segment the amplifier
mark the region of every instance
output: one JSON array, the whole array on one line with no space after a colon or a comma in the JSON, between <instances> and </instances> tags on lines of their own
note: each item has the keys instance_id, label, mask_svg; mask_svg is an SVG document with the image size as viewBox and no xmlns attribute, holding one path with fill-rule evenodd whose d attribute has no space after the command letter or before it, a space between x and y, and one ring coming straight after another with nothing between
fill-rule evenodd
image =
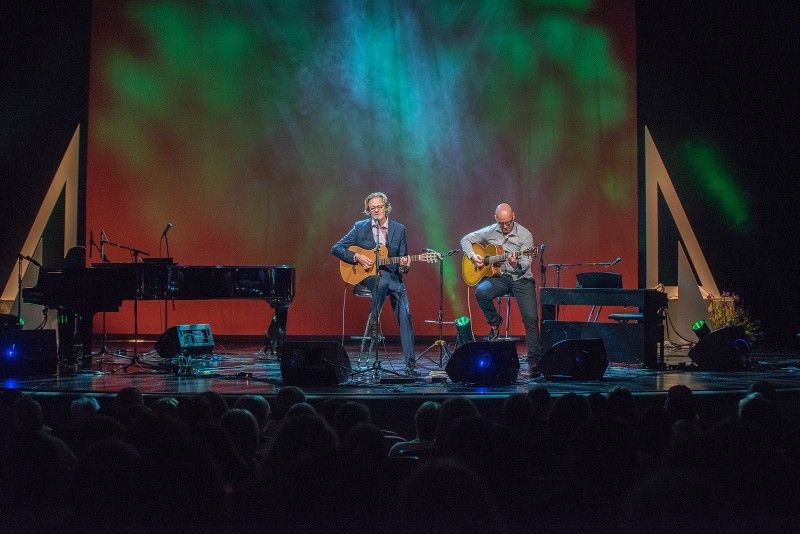
<instances>
[{"instance_id":1,"label":"amplifier","mask_svg":"<svg viewBox=\"0 0 800 534\"><path fill-rule=\"evenodd\" d=\"M160 357L166 359L174 357L180 354L190 354L194 355L207 354L211 354L215 345L211 328L209 324L187 324L185 325L178 325L171 327L164 332L157 341L154 346Z\"/></svg>"}]
</instances>

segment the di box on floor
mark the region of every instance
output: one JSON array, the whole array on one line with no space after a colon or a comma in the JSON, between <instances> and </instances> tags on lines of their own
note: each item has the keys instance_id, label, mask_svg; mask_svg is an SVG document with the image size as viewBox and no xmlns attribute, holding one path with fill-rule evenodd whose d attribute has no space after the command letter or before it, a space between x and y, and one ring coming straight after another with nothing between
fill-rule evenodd
<instances>
[{"instance_id":1,"label":"di box on floor","mask_svg":"<svg viewBox=\"0 0 800 534\"><path fill-rule=\"evenodd\" d=\"M0 376L22 376L52 374L57 373L57 351L55 330L0 330Z\"/></svg>"},{"instance_id":2,"label":"di box on floor","mask_svg":"<svg viewBox=\"0 0 800 534\"><path fill-rule=\"evenodd\" d=\"M215 345L213 335L209 324L186 324L171 327L165 331L155 343L154 348L162 358L166 359L175 357L180 354L190 354L194 355L211 354Z\"/></svg>"},{"instance_id":3,"label":"di box on floor","mask_svg":"<svg viewBox=\"0 0 800 534\"><path fill-rule=\"evenodd\" d=\"M477 342L467 343L459 347L451 357L446 366L445 371L453 382L461 382L487 386L512 384L517 378L520 366L515 341L501 341L499 342Z\"/></svg>"},{"instance_id":4,"label":"di box on floor","mask_svg":"<svg viewBox=\"0 0 800 534\"><path fill-rule=\"evenodd\" d=\"M540 370L546 377L568 377L578 380L598 380L603 376L609 364L603 339L568 339L556 343L545 352L540 363Z\"/></svg>"},{"instance_id":5,"label":"di box on floor","mask_svg":"<svg viewBox=\"0 0 800 534\"><path fill-rule=\"evenodd\" d=\"M336 385L345 381L352 372L351 362L342 344L335 341L285 341L279 349L281 376L284 384L301 386L316 385Z\"/></svg>"}]
</instances>

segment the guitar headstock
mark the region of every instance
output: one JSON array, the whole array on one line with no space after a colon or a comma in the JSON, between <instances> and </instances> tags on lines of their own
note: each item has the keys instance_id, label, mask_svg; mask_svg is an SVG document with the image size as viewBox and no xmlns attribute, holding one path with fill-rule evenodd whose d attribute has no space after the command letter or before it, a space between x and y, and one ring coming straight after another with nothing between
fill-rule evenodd
<instances>
[{"instance_id":1,"label":"guitar headstock","mask_svg":"<svg viewBox=\"0 0 800 534\"><path fill-rule=\"evenodd\" d=\"M442 254L435 252L425 252L419 255L419 260L423 262L430 263L436 263L442 259Z\"/></svg>"},{"instance_id":2,"label":"guitar headstock","mask_svg":"<svg viewBox=\"0 0 800 534\"><path fill-rule=\"evenodd\" d=\"M530 256L531 258L535 258L538 254L538 247L530 247L523 250L519 253L519 255Z\"/></svg>"}]
</instances>

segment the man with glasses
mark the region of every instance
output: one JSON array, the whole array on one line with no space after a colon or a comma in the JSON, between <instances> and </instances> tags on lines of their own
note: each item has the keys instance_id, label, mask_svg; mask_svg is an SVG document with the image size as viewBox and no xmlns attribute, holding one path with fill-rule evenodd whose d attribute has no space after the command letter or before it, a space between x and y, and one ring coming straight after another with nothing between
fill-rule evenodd
<instances>
[{"instance_id":1,"label":"man with glasses","mask_svg":"<svg viewBox=\"0 0 800 534\"><path fill-rule=\"evenodd\" d=\"M526 343L528 363L537 368L541 355L535 282L531 266L531 256L519 253L533 249L534 244L531 232L515 221L515 215L510 205L502 202L495 210L495 223L465 235L460 242L463 253L472 260L479 269L484 268L484 257L474 251L473 245L495 245L510 255L500 266L500 276L484 277L476 286L476 299L490 326L490 332L487 340L492 341L498 338L501 319L493 300L504 294L510 294L516 298L526 331Z\"/></svg>"},{"instance_id":2,"label":"man with glasses","mask_svg":"<svg viewBox=\"0 0 800 534\"><path fill-rule=\"evenodd\" d=\"M367 277L360 283L374 291L376 280L378 285L373 302L372 317L378 317L378 312L388 294L391 304L399 325L401 345L407 374L415 374L414 336L408 298L402 275L409 270L410 260L408 256L405 225L388 218L392 208L386 194L381 192L373 192L364 199L364 212L369 218L357 221L349 231L332 246L332 254L341 260L354 265L359 264L365 269L370 270L375 262L375 254L355 253L347 249L353 245L370 251L376 249L376 240L387 248L389 257L400 257L399 264L379 265L378 276Z\"/></svg>"}]
</instances>

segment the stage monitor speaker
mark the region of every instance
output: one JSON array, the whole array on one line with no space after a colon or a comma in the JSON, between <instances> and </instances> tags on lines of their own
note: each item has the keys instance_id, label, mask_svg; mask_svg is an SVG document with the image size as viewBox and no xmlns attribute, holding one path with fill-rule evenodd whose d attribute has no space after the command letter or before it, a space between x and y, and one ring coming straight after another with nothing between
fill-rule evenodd
<instances>
[{"instance_id":1,"label":"stage monitor speaker","mask_svg":"<svg viewBox=\"0 0 800 534\"><path fill-rule=\"evenodd\" d=\"M703 337L690 349L688 356L701 370L716 371L739 371L745 368L749 354L749 342L742 326L728 326L711 332Z\"/></svg>"},{"instance_id":2,"label":"stage monitor speaker","mask_svg":"<svg viewBox=\"0 0 800 534\"><path fill-rule=\"evenodd\" d=\"M540 363L540 370L545 377L556 376L570 377L579 380L596 380L602 378L609 364L604 344L602 339L567 339L554 344L545 352Z\"/></svg>"},{"instance_id":3,"label":"stage monitor speaker","mask_svg":"<svg viewBox=\"0 0 800 534\"><path fill-rule=\"evenodd\" d=\"M345 381L352 372L351 362L342 344L335 341L285 341L279 348L281 374L284 385L296 385L300 386L319 385L336 385Z\"/></svg>"},{"instance_id":4,"label":"stage monitor speaker","mask_svg":"<svg viewBox=\"0 0 800 534\"><path fill-rule=\"evenodd\" d=\"M509 385L516 381L520 366L515 341L496 341L494 342L473 342L462 345L454 352L447 363L445 370L447 374L453 382L461 382L484 386Z\"/></svg>"},{"instance_id":5,"label":"stage monitor speaker","mask_svg":"<svg viewBox=\"0 0 800 534\"><path fill-rule=\"evenodd\" d=\"M45 375L56 374L58 365L56 338L55 330L0 330L0 377L12 376Z\"/></svg>"},{"instance_id":6,"label":"stage monitor speaker","mask_svg":"<svg viewBox=\"0 0 800 534\"><path fill-rule=\"evenodd\" d=\"M211 354L215 345L214 338L209 324L187 324L185 325L178 325L168 328L155 343L154 348L161 357L165 359L172 358L180 354L189 354L194 355Z\"/></svg>"}]
</instances>

